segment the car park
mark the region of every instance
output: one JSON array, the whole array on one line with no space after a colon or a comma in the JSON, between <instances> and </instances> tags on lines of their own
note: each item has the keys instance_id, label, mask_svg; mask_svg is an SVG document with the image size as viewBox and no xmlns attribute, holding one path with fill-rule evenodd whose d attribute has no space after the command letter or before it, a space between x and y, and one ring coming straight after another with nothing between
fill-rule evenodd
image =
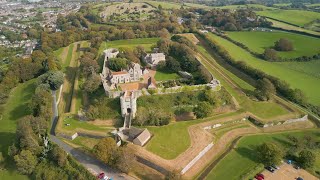
<instances>
[{"instance_id":1,"label":"car park","mask_svg":"<svg viewBox=\"0 0 320 180\"><path fill-rule=\"evenodd\" d=\"M271 167L277 170L281 169L276 165L272 164L274 165L271 165Z\"/></svg>"},{"instance_id":2,"label":"car park","mask_svg":"<svg viewBox=\"0 0 320 180\"><path fill-rule=\"evenodd\" d=\"M264 168L271 172L274 173L275 170L270 166L268 166Z\"/></svg>"}]
</instances>

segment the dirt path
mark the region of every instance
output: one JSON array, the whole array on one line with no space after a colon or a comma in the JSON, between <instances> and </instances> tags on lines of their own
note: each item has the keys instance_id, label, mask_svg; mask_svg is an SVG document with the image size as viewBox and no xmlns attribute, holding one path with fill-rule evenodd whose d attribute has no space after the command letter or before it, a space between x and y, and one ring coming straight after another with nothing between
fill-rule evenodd
<instances>
[{"instance_id":1,"label":"dirt path","mask_svg":"<svg viewBox=\"0 0 320 180\"><path fill-rule=\"evenodd\" d=\"M64 47L62 52L59 56L59 59L61 59L61 64L64 64L66 62L67 54L68 56L69 46L66 47Z\"/></svg>"}]
</instances>

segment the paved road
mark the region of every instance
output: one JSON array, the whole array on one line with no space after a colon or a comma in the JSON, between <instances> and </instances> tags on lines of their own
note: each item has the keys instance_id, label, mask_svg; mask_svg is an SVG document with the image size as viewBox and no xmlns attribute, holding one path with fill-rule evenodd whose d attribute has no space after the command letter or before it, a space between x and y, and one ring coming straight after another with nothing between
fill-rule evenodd
<instances>
[{"instance_id":1,"label":"paved road","mask_svg":"<svg viewBox=\"0 0 320 180\"><path fill-rule=\"evenodd\" d=\"M76 160L89 170L92 174L96 175L102 172L103 172L109 177L110 177L115 180L133 180L134 178L113 169L107 166L103 163L95 158L90 156L75 148L65 143L55 136L55 128L57 123L58 117L58 110L56 100L56 93L52 91L53 103L53 112L54 116L52 120L52 126L50 132L50 137L51 141L55 143L61 148L69 154L73 156Z\"/></svg>"}]
</instances>

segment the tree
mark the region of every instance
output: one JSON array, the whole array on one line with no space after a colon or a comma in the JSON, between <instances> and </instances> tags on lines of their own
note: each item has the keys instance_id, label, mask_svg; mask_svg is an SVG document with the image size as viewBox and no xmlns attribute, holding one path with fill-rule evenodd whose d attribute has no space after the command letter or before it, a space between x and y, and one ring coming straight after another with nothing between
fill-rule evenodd
<instances>
[{"instance_id":1,"label":"tree","mask_svg":"<svg viewBox=\"0 0 320 180\"><path fill-rule=\"evenodd\" d=\"M280 38L279 40L275 42L275 46L274 46L276 50L281 51L292 51L294 48L292 42L287 39L283 38Z\"/></svg>"},{"instance_id":2,"label":"tree","mask_svg":"<svg viewBox=\"0 0 320 180\"><path fill-rule=\"evenodd\" d=\"M180 63L175 59L174 58L169 56L168 58L167 56L166 64L167 70L169 70L171 72L176 72L181 71Z\"/></svg>"},{"instance_id":3,"label":"tree","mask_svg":"<svg viewBox=\"0 0 320 180\"><path fill-rule=\"evenodd\" d=\"M48 73L41 75L38 79L38 85L43 84L48 84L51 90L55 90L59 89L61 85L62 85L64 80L63 75L64 74L60 71L49 71Z\"/></svg>"},{"instance_id":4,"label":"tree","mask_svg":"<svg viewBox=\"0 0 320 180\"><path fill-rule=\"evenodd\" d=\"M135 38L135 34L132 30L128 30L123 34L125 40L126 39L131 39Z\"/></svg>"},{"instance_id":5,"label":"tree","mask_svg":"<svg viewBox=\"0 0 320 180\"><path fill-rule=\"evenodd\" d=\"M158 34L159 37L166 39L170 38L170 34L168 30L166 28L162 28L164 29L159 30L157 34Z\"/></svg>"},{"instance_id":6,"label":"tree","mask_svg":"<svg viewBox=\"0 0 320 180\"><path fill-rule=\"evenodd\" d=\"M64 167L66 165L67 159L67 154L61 149L57 146L54 146L54 147L51 152L51 157L52 155L51 159L54 161L56 161L56 162L60 167Z\"/></svg>"},{"instance_id":7,"label":"tree","mask_svg":"<svg viewBox=\"0 0 320 180\"><path fill-rule=\"evenodd\" d=\"M232 23L227 23L224 27L226 31L237 31L237 27Z\"/></svg>"},{"instance_id":8,"label":"tree","mask_svg":"<svg viewBox=\"0 0 320 180\"><path fill-rule=\"evenodd\" d=\"M258 157L263 164L267 166L269 166L273 164L279 164L281 161L283 157L283 153L282 151L276 144L268 142L266 142L257 147L257 153Z\"/></svg>"},{"instance_id":9,"label":"tree","mask_svg":"<svg viewBox=\"0 0 320 180\"><path fill-rule=\"evenodd\" d=\"M312 168L314 166L316 159L316 155L312 152L308 150L304 150L299 153L298 162L300 163L301 167L306 168Z\"/></svg>"},{"instance_id":10,"label":"tree","mask_svg":"<svg viewBox=\"0 0 320 180\"><path fill-rule=\"evenodd\" d=\"M202 99L205 101L210 103L211 105L215 105L218 100L217 99L216 93L211 89L209 89L205 90L202 94Z\"/></svg>"},{"instance_id":11,"label":"tree","mask_svg":"<svg viewBox=\"0 0 320 180\"><path fill-rule=\"evenodd\" d=\"M86 92L91 93L97 90L101 84L101 79L99 75L97 74L93 74L89 76L84 83L82 87Z\"/></svg>"},{"instance_id":12,"label":"tree","mask_svg":"<svg viewBox=\"0 0 320 180\"><path fill-rule=\"evenodd\" d=\"M115 161L115 157L113 157L117 152L117 148L118 148L114 139L109 137L101 139L95 146L94 145L93 151L97 158L103 162L111 166L113 166L116 164Z\"/></svg>"},{"instance_id":13,"label":"tree","mask_svg":"<svg viewBox=\"0 0 320 180\"><path fill-rule=\"evenodd\" d=\"M197 118L202 118L206 117L211 114L212 110L212 106L207 102L200 102L197 107L194 108L194 112Z\"/></svg>"},{"instance_id":14,"label":"tree","mask_svg":"<svg viewBox=\"0 0 320 180\"><path fill-rule=\"evenodd\" d=\"M126 59L122 58L112 58L108 60L108 65L111 70L116 71L121 71L122 69L126 69L128 65L128 61Z\"/></svg>"},{"instance_id":15,"label":"tree","mask_svg":"<svg viewBox=\"0 0 320 180\"><path fill-rule=\"evenodd\" d=\"M278 59L277 53L274 49L268 48L266 48L263 54L264 59L271 61L274 61Z\"/></svg>"},{"instance_id":16,"label":"tree","mask_svg":"<svg viewBox=\"0 0 320 180\"><path fill-rule=\"evenodd\" d=\"M14 158L18 171L23 174L27 174L27 175L32 173L36 166L38 162L37 161L36 157L28 150L22 150L20 154L14 156Z\"/></svg>"},{"instance_id":17,"label":"tree","mask_svg":"<svg viewBox=\"0 0 320 180\"><path fill-rule=\"evenodd\" d=\"M255 92L258 98L262 100L267 100L271 99L272 95L276 93L276 89L273 84L269 79L265 78L264 77L261 81L261 79L257 81L257 86L255 90Z\"/></svg>"}]
</instances>

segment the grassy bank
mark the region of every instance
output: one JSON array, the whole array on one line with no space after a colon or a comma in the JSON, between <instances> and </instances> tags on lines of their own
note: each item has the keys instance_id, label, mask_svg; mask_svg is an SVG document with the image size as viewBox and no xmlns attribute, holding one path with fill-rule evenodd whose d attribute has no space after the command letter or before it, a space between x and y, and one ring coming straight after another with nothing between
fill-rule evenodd
<instances>
[{"instance_id":1,"label":"grassy bank","mask_svg":"<svg viewBox=\"0 0 320 180\"><path fill-rule=\"evenodd\" d=\"M22 117L31 113L28 107L28 104L34 92L36 86L35 84L35 80L31 80L19 85L10 92L9 98L7 102L4 106L4 110L2 115L0 115L0 150L3 154L4 157L8 158L7 155L8 147L14 142L15 138L16 124L18 119L22 118ZM26 176L20 175L14 170L13 166L13 162L7 160L5 163L7 170L0 170L0 179L10 180L17 179L22 180L29 178Z\"/></svg>"}]
</instances>

